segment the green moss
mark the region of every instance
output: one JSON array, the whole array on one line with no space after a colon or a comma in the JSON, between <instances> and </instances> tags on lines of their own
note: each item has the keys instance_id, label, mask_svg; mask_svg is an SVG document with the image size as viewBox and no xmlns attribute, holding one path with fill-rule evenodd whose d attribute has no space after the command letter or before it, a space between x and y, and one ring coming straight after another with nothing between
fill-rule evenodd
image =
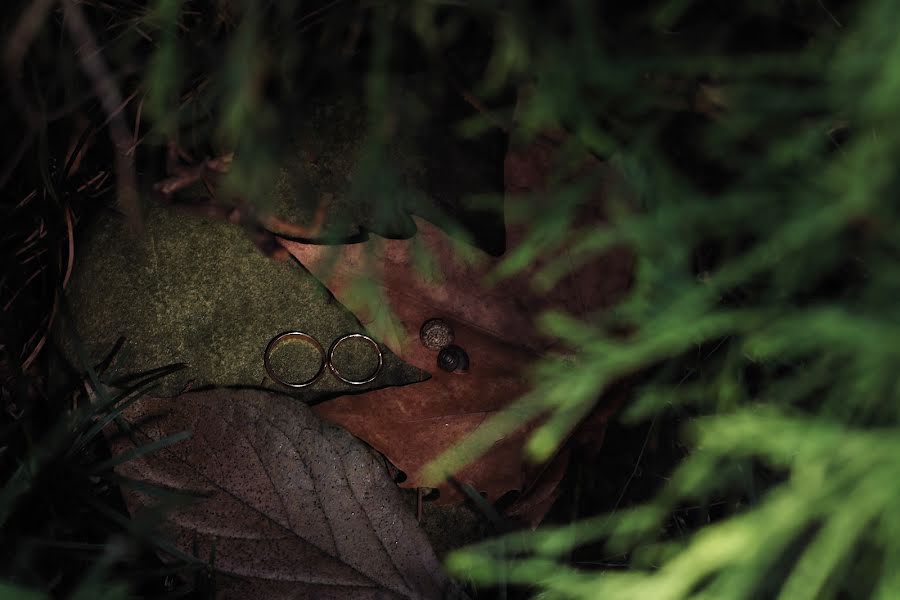
<instances>
[{"instance_id":1,"label":"green moss","mask_svg":"<svg viewBox=\"0 0 900 600\"><path fill-rule=\"evenodd\" d=\"M314 385L298 391L281 387L266 376L262 352L275 334L298 329L315 336L327 350L333 340L346 333L365 331L358 321L310 274L294 260L279 262L263 255L241 229L227 223L192 216L152 204L147 210L142 234L131 235L121 218L110 214L102 216L84 235L67 295L75 327L91 363L99 363L121 335L127 340L104 377L108 382L122 376L181 361L189 368L164 379L157 393L176 394L189 383L193 386L251 386L286 391L309 402L337 393L410 383L426 377L423 373L401 361L382 346L386 364L376 380L365 386L348 386L327 373ZM320 359L315 351L301 351L290 357L281 352L281 367L288 366L287 376L315 373ZM372 355L371 348L348 344L340 356L350 375L367 368ZM71 330L64 326L56 330L65 356L78 366Z\"/></svg>"}]
</instances>

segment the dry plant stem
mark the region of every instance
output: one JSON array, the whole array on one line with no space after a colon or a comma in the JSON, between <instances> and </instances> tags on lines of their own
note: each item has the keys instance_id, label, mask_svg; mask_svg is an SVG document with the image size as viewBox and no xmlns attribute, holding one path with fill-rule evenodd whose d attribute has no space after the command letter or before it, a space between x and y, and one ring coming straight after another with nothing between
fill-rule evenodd
<instances>
[{"instance_id":1,"label":"dry plant stem","mask_svg":"<svg viewBox=\"0 0 900 600\"><path fill-rule=\"evenodd\" d=\"M26 206L37 196L37 190L32 190L16 205L15 210L19 210Z\"/></svg>"},{"instance_id":2,"label":"dry plant stem","mask_svg":"<svg viewBox=\"0 0 900 600\"><path fill-rule=\"evenodd\" d=\"M33 0L26 8L6 44L5 59L7 66L21 66L22 61L32 41L42 26L49 11L56 0Z\"/></svg>"},{"instance_id":3,"label":"dry plant stem","mask_svg":"<svg viewBox=\"0 0 900 600\"><path fill-rule=\"evenodd\" d=\"M132 142L127 152L128 156L133 156L134 151L144 138L144 136L139 136L143 105L144 105L145 96L143 96L139 102L137 107L133 131L133 137Z\"/></svg>"},{"instance_id":4,"label":"dry plant stem","mask_svg":"<svg viewBox=\"0 0 900 600\"><path fill-rule=\"evenodd\" d=\"M418 487L416 489L417 497L416 512L417 518L417 522L421 523L423 516L423 506L424 488Z\"/></svg>"},{"instance_id":5,"label":"dry plant stem","mask_svg":"<svg viewBox=\"0 0 900 600\"><path fill-rule=\"evenodd\" d=\"M50 9L57 0L33 0L24 10L10 36L4 50L4 60L10 98L22 113L28 126L28 129L19 145L0 174L0 187L4 186L13 173L24 155L35 139L34 130L40 119L38 112L31 107L20 81L20 76L25 55L34 38L40 30Z\"/></svg>"},{"instance_id":6,"label":"dry plant stem","mask_svg":"<svg viewBox=\"0 0 900 600\"><path fill-rule=\"evenodd\" d=\"M25 56L33 40L43 25L49 11L57 0L33 0L23 12L7 42L4 55L4 60L8 78L11 98L23 113L29 126L33 129L40 120L40 113L32 107L28 101L27 96L19 81Z\"/></svg>"},{"instance_id":7,"label":"dry plant stem","mask_svg":"<svg viewBox=\"0 0 900 600\"><path fill-rule=\"evenodd\" d=\"M169 171L174 175L154 184L153 188L165 196L169 196L202 180L205 181L208 174L218 175L227 173L233 158L232 153L206 160L198 165L185 167L177 164L177 160L170 151L169 164Z\"/></svg>"},{"instance_id":8,"label":"dry plant stem","mask_svg":"<svg viewBox=\"0 0 900 600\"><path fill-rule=\"evenodd\" d=\"M117 182L117 195L120 208L133 232L139 231L141 224L135 169L133 156L129 152L132 142L132 135L123 115L124 104L121 93L115 83L104 60L88 23L79 5L73 0L62 0L64 9L66 26L72 38L78 46L77 50L82 68L93 84L95 91L107 116L111 141L115 149Z\"/></svg>"},{"instance_id":9,"label":"dry plant stem","mask_svg":"<svg viewBox=\"0 0 900 600\"><path fill-rule=\"evenodd\" d=\"M74 264L74 227L72 211L70 207L66 205L65 209L68 246L68 252L67 265L62 284L63 291L65 290L71 277ZM48 334L52 327L59 305L59 293L55 293L53 305L47 325L41 338L22 365L22 370L26 371L35 360L46 343Z\"/></svg>"}]
</instances>

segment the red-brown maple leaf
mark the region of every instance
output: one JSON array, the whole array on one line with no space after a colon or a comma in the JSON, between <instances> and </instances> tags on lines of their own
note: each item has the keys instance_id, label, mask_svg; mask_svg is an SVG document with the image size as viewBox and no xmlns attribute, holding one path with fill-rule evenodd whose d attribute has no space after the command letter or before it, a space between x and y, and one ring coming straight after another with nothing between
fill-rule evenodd
<instances>
[{"instance_id":1,"label":"red-brown maple leaf","mask_svg":"<svg viewBox=\"0 0 900 600\"><path fill-rule=\"evenodd\" d=\"M371 444L409 476L402 485L415 488L424 484L418 473L423 466L479 427L488 416L502 409L529 390L527 379L529 366L555 343L537 331L533 320L544 310L556 308L578 315L613 305L630 285L633 262L630 252L623 248L614 249L561 280L553 290L545 294L535 293L529 283L532 271L528 269L494 287L485 286L485 277L500 260L484 254L472 263L458 260L458 243L430 222L416 218L417 234L413 240L372 240L340 247L338 258L329 255L333 248L281 240L285 248L324 283L336 297L354 310L362 323L402 359L432 374L429 380L417 384L340 397L318 405L314 410ZM569 456L565 448L548 465L530 465L524 458L523 447L533 423L498 441L490 451L455 475L493 502L510 490L523 492L518 513L535 522L548 510ZM507 191L533 191L546 185L557 145L544 139L518 152L511 151L505 160ZM455 342L469 354L471 365L467 374L447 373L436 367L436 352L423 347L418 338L421 325L430 318L442 318L455 329ZM354 283L361 277L377 280L385 307L354 303ZM421 245L437 264L438 280L425 279L416 267L415 243ZM602 219L602 185L580 216L598 222ZM458 491L446 483L440 486L439 503L462 501ZM527 233L525 228L507 227L507 247L514 247ZM592 170L608 168L594 161ZM382 318L390 312L396 319L392 321Z\"/></svg>"}]
</instances>

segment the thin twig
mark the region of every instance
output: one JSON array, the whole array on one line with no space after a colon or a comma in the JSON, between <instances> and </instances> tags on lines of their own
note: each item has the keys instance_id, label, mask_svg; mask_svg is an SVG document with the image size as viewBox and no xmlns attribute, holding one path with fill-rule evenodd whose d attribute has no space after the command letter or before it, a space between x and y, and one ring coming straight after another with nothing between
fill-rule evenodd
<instances>
[{"instance_id":1,"label":"thin twig","mask_svg":"<svg viewBox=\"0 0 900 600\"><path fill-rule=\"evenodd\" d=\"M48 13L56 0L35 0L29 4L20 17L7 42L4 51L4 64L7 74L7 85L11 100L23 114L26 124L26 132L16 150L9 159L0 175L0 187L5 186L34 140L34 129L40 118L40 113L31 106L20 80L25 56L35 37L40 30Z\"/></svg>"},{"instance_id":2,"label":"thin twig","mask_svg":"<svg viewBox=\"0 0 900 600\"><path fill-rule=\"evenodd\" d=\"M63 291L65 290L72 274L74 263L74 224L73 215L70 207L66 205L65 210L68 245L68 250L67 265L62 284ZM47 325L40 340L29 355L22 365L22 371L26 370L35 360L46 343L49 333L51 329L59 306L60 293L55 293L53 305Z\"/></svg>"},{"instance_id":3,"label":"thin twig","mask_svg":"<svg viewBox=\"0 0 900 600\"><path fill-rule=\"evenodd\" d=\"M128 151L132 140L132 135L121 108L123 104L122 95L104 60L92 31L79 5L73 0L62 0L64 8L66 26L72 38L78 47L77 52L83 70L93 84L95 92L108 118L110 137L115 150L118 200L120 208L130 228L135 232L140 231L141 223L134 158Z\"/></svg>"},{"instance_id":4,"label":"thin twig","mask_svg":"<svg viewBox=\"0 0 900 600\"><path fill-rule=\"evenodd\" d=\"M837 18L825 5L822 0L818 0L818 4L823 10L839 28L843 28L843 25Z\"/></svg>"},{"instance_id":5,"label":"thin twig","mask_svg":"<svg viewBox=\"0 0 900 600\"><path fill-rule=\"evenodd\" d=\"M417 522L421 524L423 517L423 506L424 488L420 487L416 487L416 495L417 499L416 510Z\"/></svg>"},{"instance_id":6,"label":"thin twig","mask_svg":"<svg viewBox=\"0 0 900 600\"><path fill-rule=\"evenodd\" d=\"M34 39L42 27L51 8L57 0L33 0L22 13L6 44L4 55L4 61L8 77L8 87L12 101L22 112L29 126L33 128L41 119L40 111L34 109L29 102L26 93L20 82L25 56Z\"/></svg>"},{"instance_id":7,"label":"thin twig","mask_svg":"<svg viewBox=\"0 0 900 600\"><path fill-rule=\"evenodd\" d=\"M40 266L34 273L30 275L22 285L15 292L10 298L3 308L4 312L10 311L9 310L23 290L25 290L32 282L36 278L45 270L46 266Z\"/></svg>"},{"instance_id":8,"label":"thin twig","mask_svg":"<svg viewBox=\"0 0 900 600\"><path fill-rule=\"evenodd\" d=\"M139 135L142 111L146 95L145 93L139 102L137 107L133 131L133 136L132 143L129 149L129 153L132 153L140 141Z\"/></svg>"},{"instance_id":9,"label":"thin twig","mask_svg":"<svg viewBox=\"0 0 900 600\"><path fill-rule=\"evenodd\" d=\"M106 120L101 124L101 128L109 124L115 117L119 115L132 100L136 97L140 90L136 88L132 93L121 102L112 113L108 114Z\"/></svg>"}]
</instances>

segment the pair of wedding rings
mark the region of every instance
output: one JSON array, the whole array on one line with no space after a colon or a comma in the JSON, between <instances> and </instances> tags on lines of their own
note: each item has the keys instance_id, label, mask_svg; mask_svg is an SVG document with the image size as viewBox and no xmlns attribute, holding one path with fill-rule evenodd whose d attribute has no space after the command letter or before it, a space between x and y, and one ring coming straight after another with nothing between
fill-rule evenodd
<instances>
[{"instance_id":1,"label":"pair of wedding rings","mask_svg":"<svg viewBox=\"0 0 900 600\"><path fill-rule=\"evenodd\" d=\"M358 333L353 333L342 336L333 342L326 353L320 342L312 335L299 331L289 331L275 336L266 347L264 354L264 363L266 371L273 380L282 385L293 388L302 388L314 384L325 372L326 367L341 381L350 385L364 385L374 380L383 366L383 354L377 343L371 337ZM277 346L291 339L297 339L307 342L320 352L320 365L315 375L306 381L298 382L289 382L278 375L273 368L270 361L270 355ZM351 339L361 339L370 345L377 353L378 363L371 375L364 379L358 380L349 379L340 372L333 363L333 355L339 345Z\"/></svg>"}]
</instances>

